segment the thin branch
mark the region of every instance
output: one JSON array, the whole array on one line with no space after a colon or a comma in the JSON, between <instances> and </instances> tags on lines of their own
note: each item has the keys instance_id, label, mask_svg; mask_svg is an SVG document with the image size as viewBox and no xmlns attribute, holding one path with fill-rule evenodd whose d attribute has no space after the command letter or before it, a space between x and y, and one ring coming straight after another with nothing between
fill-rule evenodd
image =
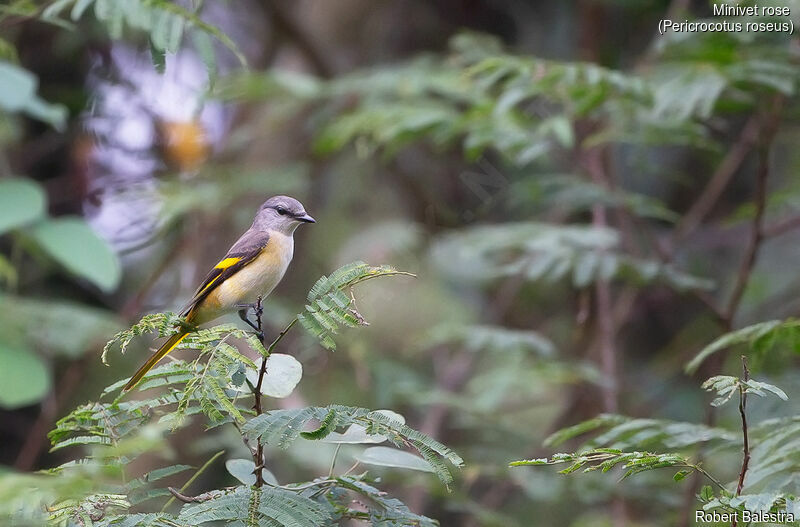
<instances>
[{"instance_id":1,"label":"thin branch","mask_svg":"<svg viewBox=\"0 0 800 527\"><path fill-rule=\"evenodd\" d=\"M762 143L759 149L759 157L756 178L755 214L752 223L750 240L740 267L736 282L725 312L727 319L731 324L737 311L755 264L764 236L764 223L767 201L767 183L769 175L769 156L771 144L777 129L780 118L780 108L783 100L779 98L773 102L773 107L769 117L769 121L759 127Z\"/></svg>"},{"instance_id":2,"label":"thin branch","mask_svg":"<svg viewBox=\"0 0 800 527\"><path fill-rule=\"evenodd\" d=\"M331 78L334 72L334 69L313 41L311 36L296 22L292 16L285 12L281 4L280 0L266 0L263 3L273 22L276 28L286 36L308 60L317 74L323 78Z\"/></svg>"},{"instance_id":3,"label":"thin branch","mask_svg":"<svg viewBox=\"0 0 800 527\"><path fill-rule=\"evenodd\" d=\"M341 443L337 443L337 445L333 454L330 466L328 476L329 479L333 477L333 475L337 458L341 447Z\"/></svg>"},{"instance_id":4,"label":"thin branch","mask_svg":"<svg viewBox=\"0 0 800 527\"><path fill-rule=\"evenodd\" d=\"M758 115L754 115L747 122L742 129L736 142L730 149L710 179L699 197L684 216L676 228L671 241L672 246L676 245L694 231L702 222L710 212L734 175L757 142L760 128Z\"/></svg>"},{"instance_id":5,"label":"thin branch","mask_svg":"<svg viewBox=\"0 0 800 527\"><path fill-rule=\"evenodd\" d=\"M721 489L722 491L727 492L727 488L725 487L723 483L716 478L698 465L692 465L687 467L693 469L700 474L701 474L707 478Z\"/></svg>"},{"instance_id":6,"label":"thin branch","mask_svg":"<svg viewBox=\"0 0 800 527\"><path fill-rule=\"evenodd\" d=\"M618 409L618 391L617 352L615 344L616 328L610 282L607 278L600 277L595 284L595 313L597 321L597 345L599 349L601 370L608 382L602 389L604 411L608 413L616 413ZM591 151L585 158L586 169L594 183L607 188L609 183L604 164L604 151ZM597 227L604 228L608 227L607 209L601 205L595 205L592 210L592 224ZM601 248L597 250L602 255L605 250Z\"/></svg>"},{"instance_id":7,"label":"thin branch","mask_svg":"<svg viewBox=\"0 0 800 527\"><path fill-rule=\"evenodd\" d=\"M262 408L262 395L261 390L266 370L267 360L271 352L267 351L266 355L262 357L257 384L252 389L254 400L253 408L257 417L263 413ZM254 469L256 480L256 487L261 488L264 484L263 473L262 469L264 464L263 447L262 442L258 439L254 456ZM255 313L257 332L257 336L263 347L264 337L262 325L262 297L258 296L255 306ZM274 347L271 345L270 350Z\"/></svg>"},{"instance_id":8,"label":"thin branch","mask_svg":"<svg viewBox=\"0 0 800 527\"><path fill-rule=\"evenodd\" d=\"M269 356L277 345L293 326L297 323L298 319L294 318L287 326L287 327L282 330L276 338L269 346L266 350L267 356Z\"/></svg>"},{"instance_id":9,"label":"thin branch","mask_svg":"<svg viewBox=\"0 0 800 527\"><path fill-rule=\"evenodd\" d=\"M739 385L739 393L740 397L739 404L739 409L742 425L743 447L743 458L736 491L736 496L741 496L745 478L749 467L750 455L748 426L746 414L746 408L747 396L746 389L742 382ZM745 382L749 380L749 371L746 356L742 355L743 378L741 379ZM732 527L736 527L737 523L736 516L732 522Z\"/></svg>"},{"instance_id":10,"label":"thin branch","mask_svg":"<svg viewBox=\"0 0 800 527\"><path fill-rule=\"evenodd\" d=\"M743 384L740 383L739 388L740 396L739 407L742 423L743 447L743 459L737 487L736 496L741 495L745 478L748 468L750 458L749 439L746 411L747 394ZM743 377L743 381L747 382L751 376L748 368L746 356L742 355Z\"/></svg>"},{"instance_id":11,"label":"thin branch","mask_svg":"<svg viewBox=\"0 0 800 527\"><path fill-rule=\"evenodd\" d=\"M338 483L337 479L332 478L328 477L330 478L317 480L305 484L299 485L278 485L267 483L267 485L273 488L277 488L294 491L298 491L319 486L329 485Z\"/></svg>"},{"instance_id":12,"label":"thin branch","mask_svg":"<svg viewBox=\"0 0 800 527\"><path fill-rule=\"evenodd\" d=\"M215 454L199 468L187 482L177 491L171 487L167 488L174 496L168 500L160 511L163 512L177 499L184 502L184 503L206 501L198 497L188 497L182 494L215 460L225 453L225 450L221 450ZM189 501L184 501L188 499Z\"/></svg>"},{"instance_id":13,"label":"thin branch","mask_svg":"<svg viewBox=\"0 0 800 527\"><path fill-rule=\"evenodd\" d=\"M768 171L766 156L762 154L757 176L755 204L756 210L751 229L751 235L741 263L734 287L724 313L726 318L731 322L735 315L744 293L755 264L763 237L763 220L766 207L766 191Z\"/></svg>"},{"instance_id":14,"label":"thin branch","mask_svg":"<svg viewBox=\"0 0 800 527\"><path fill-rule=\"evenodd\" d=\"M800 227L800 214L780 221L772 225L764 227L762 233L765 238L770 238L780 236Z\"/></svg>"},{"instance_id":15,"label":"thin branch","mask_svg":"<svg viewBox=\"0 0 800 527\"><path fill-rule=\"evenodd\" d=\"M173 487L168 487L168 491L173 495L173 498L170 498L170 502L176 499L184 503L200 503L208 500L213 497L207 493L196 496L187 496L183 494L178 490Z\"/></svg>"}]
</instances>

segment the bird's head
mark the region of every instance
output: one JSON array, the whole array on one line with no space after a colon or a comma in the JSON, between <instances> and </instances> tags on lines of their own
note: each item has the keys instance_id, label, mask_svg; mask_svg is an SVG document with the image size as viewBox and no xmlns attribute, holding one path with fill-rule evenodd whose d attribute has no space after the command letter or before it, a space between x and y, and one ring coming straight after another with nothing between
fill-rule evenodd
<instances>
[{"instance_id":1,"label":"bird's head","mask_svg":"<svg viewBox=\"0 0 800 527\"><path fill-rule=\"evenodd\" d=\"M297 227L302 223L315 223L314 218L309 215L301 203L297 200L288 196L274 196L265 201L258 210L254 222L254 226L260 230L276 230L288 235L292 234Z\"/></svg>"}]
</instances>

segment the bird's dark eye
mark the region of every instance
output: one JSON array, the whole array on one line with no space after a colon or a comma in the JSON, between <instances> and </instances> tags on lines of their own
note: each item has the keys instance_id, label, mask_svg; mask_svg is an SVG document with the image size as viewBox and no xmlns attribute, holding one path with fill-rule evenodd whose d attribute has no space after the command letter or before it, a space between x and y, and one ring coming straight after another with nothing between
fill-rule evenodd
<instances>
[{"instance_id":1,"label":"bird's dark eye","mask_svg":"<svg viewBox=\"0 0 800 527\"><path fill-rule=\"evenodd\" d=\"M276 210L276 212L280 215L285 215L287 214L287 210L285 208L281 207L277 207Z\"/></svg>"}]
</instances>

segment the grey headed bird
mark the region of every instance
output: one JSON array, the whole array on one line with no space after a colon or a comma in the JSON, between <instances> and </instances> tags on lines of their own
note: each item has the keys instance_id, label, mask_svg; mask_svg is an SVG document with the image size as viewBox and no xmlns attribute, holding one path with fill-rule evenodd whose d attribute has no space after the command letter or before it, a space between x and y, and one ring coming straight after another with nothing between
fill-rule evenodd
<instances>
[{"instance_id":1,"label":"grey headed bird","mask_svg":"<svg viewBox=\"0 0 800 527\"><path fill-rule=\"evenodd\" d=\"M238 311L241 318L253 328L259 330L247 317L248 307L270 294L283 277L293 256L294 248L293 233L301 223L316 223L299 201L287 196L276 196L270 198L261 205L250 228L236 241L223 258L208 274L180 314L186 320L186 326L180 326L179 331L165 342L131 378L122 391L130 390L164 357L169 353L191 332L192 328L211 321L233 311Z\"/></svg>"}]
</instances>

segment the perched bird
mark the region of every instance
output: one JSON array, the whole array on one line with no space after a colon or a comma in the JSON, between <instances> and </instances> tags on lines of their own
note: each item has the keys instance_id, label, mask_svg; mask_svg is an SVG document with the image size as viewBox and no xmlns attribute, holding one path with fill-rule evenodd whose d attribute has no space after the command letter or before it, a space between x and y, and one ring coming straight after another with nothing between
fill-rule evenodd
<instances>
[{"instance_id":1,"label":"perched bird","mask_svg":"<svg viewBox=\"0 0 800 527\"><path fill-rule=\"evenodd\" d=\"M238 311L241 318L255 329L260 329L247 318L247 311L258 299L268 296L283 277L292 258L294 249L293 232L302 223L316 223L299 201L287 196L274 196L264 202L258 210L252 225L229 250L223 259L211 270L181 313L187 324L180 327L179 332L168 339L131 378L122 391L130 390L165 356L177 346L196 326L208 322L233 311Z\"/></svg>"}]
</instances>

